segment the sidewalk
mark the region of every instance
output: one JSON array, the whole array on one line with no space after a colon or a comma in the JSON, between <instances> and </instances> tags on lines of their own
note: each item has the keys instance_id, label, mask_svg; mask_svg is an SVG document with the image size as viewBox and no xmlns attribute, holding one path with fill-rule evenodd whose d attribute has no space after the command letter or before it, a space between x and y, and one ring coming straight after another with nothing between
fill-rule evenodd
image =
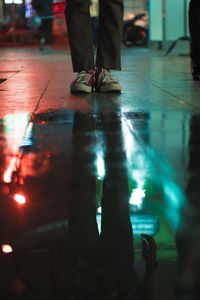
<instances>
[{"instance_id":1,"label":"sidewalk","mask_svg":"<svg viewBox=\"0 0 200 300\"><path fill-rule=\"evenodd\" d=\"M53 55L42 55L37 48L23 48L8 50L0 49L0 101L1 165L0 169L1 183L1 208L0 223L2 230L1 242L11 244L22 262L20 273L11 276L22 276L27 284L31 282L36 268L43 285L43 291L37 279L28 292L28 299L34 299L35 292L38 299L64 299L62 280L52 279L57 272L54 251L61 242L65 241L69 223L70 208L75 201L74 215L79 219L89 220L94 198L97 206L97 220L101 219L101 202L104 196L110 201L109 214L111 219L117 211L116 207L129 196L130 221L133 229L137 271L141 277L143 269L140 246L140 233L146 233L154 236L158 249L159 269L157 275L156 300L175 299L174 290L177 274L177 258L183 256L186 263L190 260L192 249L199 253L199 234L198 205L199 199L200 151L199 138L200 82L192 82L189 58L172 54L166 58L162 52L136 48L122 48L122 72L113 71L113 75L119 79L123 89L121 95L95 93L87 95L70 95L69 86L75 75L72 71L69 49L56 49ZM16 192L25 194L28 204L23 208L14 205L13 197ZM48 261L55 266L44 280L49 267ZM181 251L182 243L188 246L187 253ZM185 209L191 211L190 217L184 215ZM106 191L105 182L109 183L110 191ZM21 251L25 251L24 262L20 255ZM42 262L34 265L37 256ZM185 233L179 224L184 224ZM38 249L37 253L29 250ZM117 221L116 228L121 226ZM49 287L50 280L54 283ZM182 268L187 268L183 263Z\"/></svg>"},{"instance_id":2,"label":"sidewalk","mask_svg":"<svg viewBox=\"0 0 200 300\"><path fill-rule=\"evenodd\" d=\"M3 105L1 112L2 117L7 111L7 106L11 110L8 112L27 111L31 112L35 107L42 96L38 110L52 109L62 107L72 108L81 110L93 109L93 105L84 99L77 98L74 102L74 96L70 96L68 87L71 81L74 77L69 54L69 50L59 50L55 51L54 55L42 55L36 48L22 49L1 50L1 70L0 74L1 78L8 79L1 86L1 97ZM198 83L193 83L191 80L189 61L188 57L179 57L175 56L163 57L162 53L157 52L152 53L146 49L122 49L122 55L123 71L118 74L116 74L123 86L123 92L118 101L126 111L139 110L162 110L165 106L164 110L181 110L199 109L199 103L198 99L199 87ZM109 108L112 104L112 110L116 109L115 101L109 100ZM89 102L92 102L93 97L97 95L92 95ZM12 101L13 93L16 101ZM106 109L108 109L108 101L106 101Z\"/></svg>"}]
</instances>

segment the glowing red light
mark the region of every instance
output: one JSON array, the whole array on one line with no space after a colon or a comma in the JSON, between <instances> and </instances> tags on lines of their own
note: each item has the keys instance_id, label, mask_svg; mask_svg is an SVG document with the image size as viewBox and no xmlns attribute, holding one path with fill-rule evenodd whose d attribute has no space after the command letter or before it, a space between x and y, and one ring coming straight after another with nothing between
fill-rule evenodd
<instances>
[{"instance_id":1,"label":"glowing red light","mask_svg":"<svg viewBox=\"0 0 200 300\"><path fill-rule=\"evenodd\" d=\"M12 174L15 169L16 171L17 158L15 157L13 157L10 162L5 171L3 175L3 181L6 183L10 183L12 178Z\"/></svg>"},{"instance_id":2,"label":"glowing red light","mask_svg":"<svg viewBox=\"0 0 200 300\"><path fill-rule=\"evenodd\" d=\"M2 247L2 252L5 254L13 252L13 250L12 246L11 246L7 244L3 245L2 245L1 249Z\"/></svg>"},{"instance_id":3,"label":"glowing red light","mask_svg":"<svg viewBox=\"0 0 200 300\"><path fill-rule=\"evenodd\" d=\"M15 201L19 204L25 204L26 203L26 199L24 195L19 194L15 194L13 197Z\"/></svg>"},{"instance_id":4,"label":"glowing red light","mask_svg":"<svg viewBox=\"0 0 200 300\"><path fill-rule=\"evenodd\" d=\"M3 176L3 181L6 183L10 183L11 182L11 178L10 173L6 172L5 172Z\"/></svg>"}]
</instances>

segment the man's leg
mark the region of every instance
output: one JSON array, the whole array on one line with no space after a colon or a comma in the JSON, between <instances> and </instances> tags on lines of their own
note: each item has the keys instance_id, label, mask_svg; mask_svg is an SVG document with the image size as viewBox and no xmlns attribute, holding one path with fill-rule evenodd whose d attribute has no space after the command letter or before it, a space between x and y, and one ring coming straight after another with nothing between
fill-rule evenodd
<instances>
[{"instance_id":1,"label":"man's leg","mask_svg":"<svg viewBox=\"0 0 200 300\"><path fill-rule=\"evenodd\" d=\"M117 289L137 283L137 279L135 276L134 263L134 259L133 236L129 210L129 198L128 175L126 165L126 154L123 145L122 122L117 114L104 114L102 117L103 127L105 138L105 176L103 184L102 207L101 240L101 244L102 252L108 271L103 280L105 281L105 285L110 290L112 281L119 283ZM124 295L124 300L126 295Z\"/></svg>"},{"instance_id":2,"label":"man's leg","mask_svg":"<svg viewBox=\"0 0 200 300\"><path fill-rule=\"evenodd\" d=\"M92 148L96 138L94 133L95 125L95 120L93 116L87 115L76 112L74 116L72 147L72 184L69 221L68 236L68 252L71 259L81 257L90 261L96 255L98 248L99 235L96 220L96 186L95 167L94 163L96 158L95 152Z\"/></svg>"},{"instance_id":3,"label":"man's leg","mask_svg":"<svg viewBox=\"0 0 200 300\"><path fill-rule=\"evenodd\" d=\"M65 12L68 34L69 42L70 46L73 68L74 72L80 72L84 70L87 71L94 69L93 43L91 20L89 9L90 0L67 0L66 8Z\"/></svg>"},{"instance_id":4,"label":"man's leg","mask_svg":"<svg viewBox=\"0 0 200 300\"><path fill-rule=\"evenodd\" d=\"M98 66L102 66L106 69L112 69L121 70L121 43L122 39L123 19L123 0L99 0L99 33L97 53L96 64Z\"/></svg>"},{"instance_id":5,"label":"man's leg","mask_svg":"<svg viewBox=\"0 0 200 300\"><path fill-rule=\"evenodd\" d=\"M198 0L191 0L190 4L189 15L189 24L191 39L191 56L193 68L192 73L193 71L193 76L195 72L196 73L200 74L200 1Z\"/></svg>"},{"instance_id":6,"label":"man's leg","mask_svg":"<svg viewBox=\"0 0 200 300\"><path fill-rule=\"evenodd\" d=\"M68 245L67 274L66 283L68 287L70 299L83 299L97 299L98 286L95 274L96 265L98 265L99 251L99 235L96 220L96 175L95 164L94 164L96 157L95 151L92 146L94 143L96 138L94 130L95 128L95 121L94 116L76 112L74 118L72 144L72 157L71 161L72 175L70 210L68 232L68 238L67 236Z\"/></svg>"},{"instance_id":7,"label":"man's leg","mask_svg":"<svg viewBox=\"0 0 200 300\"><path fill-rule=\"evenodd\" d=\"M46 45L48 46L52 45L53 41L53 31L52 33L53 27L53 18L48 18L50 19L46 19Z\"/></svg>"},{"instance_id":8,"label":"man's leg","mask_svg":"<svg viewBox=\"0 0 200 300\"><path fill-rule=\"evenodd\" d=\"M45 32L46 28L46 22L45 24L46 19L45 21L43 18L42 23L39 28L39 32L40 44L40 50L43 51L44 49L44 48L46 41L46 32L45 34L46 30Z\"/></svg>"}]
</instances>

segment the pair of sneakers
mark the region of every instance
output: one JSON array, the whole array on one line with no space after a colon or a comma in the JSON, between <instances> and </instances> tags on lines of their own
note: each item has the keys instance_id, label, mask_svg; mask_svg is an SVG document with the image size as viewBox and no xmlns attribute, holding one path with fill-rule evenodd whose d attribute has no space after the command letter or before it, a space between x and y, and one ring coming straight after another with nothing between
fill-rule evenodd
<instances>
[{"instance_id":1,"label":"pair of sneakers","mask_svg":"<svg viewBox=\"0 0 200 300\"><path fill-rule=\"evenodd\" d=\"M70 88L71 93L91 93L95 88L95 91L100 92L121 92L121 86L117 80L113 78L108 70L104 68L99 66L100 67L96 67L96 70L83 71L79 72L77 76L73 82L71 83Z\"/></svg>"}]
</instances>

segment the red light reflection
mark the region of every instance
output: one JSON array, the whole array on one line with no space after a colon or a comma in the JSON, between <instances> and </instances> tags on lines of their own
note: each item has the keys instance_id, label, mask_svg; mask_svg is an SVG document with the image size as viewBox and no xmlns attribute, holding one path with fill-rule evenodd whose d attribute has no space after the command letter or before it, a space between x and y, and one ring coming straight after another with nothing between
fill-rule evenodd
<instances>
[{"instance_id":1,"label":"red light reflection","mask_svg":"<svg viewBox=\"0 0 200 300\"><path fill-rule=\"evenodd\" d=\"M18 157L12 157L8 165L6 170L5 171L3 175L3 179L4 183L9 183L11 182L12 174L16 169L17 163L18 165L18 159L19 161Z\"/></svg>"},{"instance_id":2,"label":"red light reflection","mask_svg":"<svg viewBox=\"0 0 200 300\"><path fill-rule=\"evenodd\" d=\"M20 194L14 194L13 198L17 203L22 205L26 203L26 199L24 195Z\"/></svg>"},{"instance_id":3,"label":"red light reflection","mask_svg":"<svg viewBox=\"0 0 200 300\"><path fill-rule=\"evenodd\" d=\"M5 244L6 245L2 245L1 248L3 253L6 254L13 252L13 249L11 245Z\"/></svg>"}]
</instances>

